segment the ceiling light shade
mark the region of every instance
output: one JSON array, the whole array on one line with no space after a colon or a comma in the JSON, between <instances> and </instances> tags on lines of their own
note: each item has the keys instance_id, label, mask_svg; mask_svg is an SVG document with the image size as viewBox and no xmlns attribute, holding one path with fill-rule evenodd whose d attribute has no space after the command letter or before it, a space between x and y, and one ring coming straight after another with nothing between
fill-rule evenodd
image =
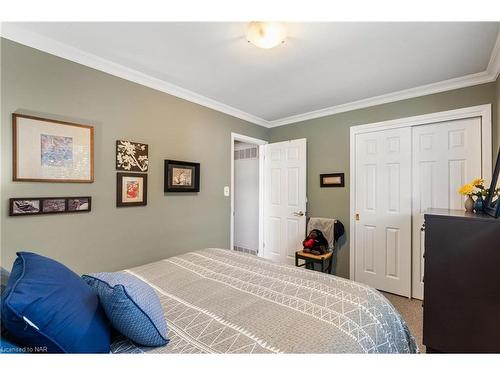
<instances>
[{"instance_id":1,"label":"ceiling light shade","mask_svg":"<svg viewBox=\"0 0 500 375\"><path fill-rule=\"evenodd\" d=\"M286 31L284 25L276 22L250 22L247 28L246 36L248 41L249 42L260 48L267 49L273 48L281 43L284 43L286 36Z\"/></svg>"}]
</instances>

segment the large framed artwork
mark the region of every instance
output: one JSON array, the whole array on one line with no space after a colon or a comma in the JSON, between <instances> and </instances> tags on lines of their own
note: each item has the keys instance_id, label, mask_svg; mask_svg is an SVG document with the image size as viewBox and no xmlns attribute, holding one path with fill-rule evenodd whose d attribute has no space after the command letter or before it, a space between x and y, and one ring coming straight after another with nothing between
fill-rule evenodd
<instances>
[{"instance_id":1,"label":"large framed artwork","mask_svg":"<svg viewBox=\"0 0 500 375\"><path fill-rule=\"evenodd\" d=\"M55 182L71 182L90 183L94 181L94 158L93 154L94 130L93 126L54 120L18 114L12 114L13 126L13 181Z\"/></svg>"},{"instance_id":2,"label":"large framed artwork","mask_svg":"<svg viewBox=\"0 0 500 375\"><path fill-rule=\"evenodd\" d=\"M140 143L128 141L118 140L116 142L116 169L119 170L133 172L147 172L149 160L148 159L148 145Z\"/></svg>"},{"instance_id":3,"label":"large framed artwork","mask_svg":"<svg viewBox=\"0 0 500 375\"><path fill-rule=\"evenodd\" d=\"M9 201L9 216L22 216L47 214L68 213L91 212L91 196L86 196L84 197L70 197L30 198L11 198Z\"/></svg>"},{"instance_id":4,"label":"large framed artwork","mask_svg":"<svg viewBox=\"0 0 500 375\"><path fill-rule=\"evenodd\" d=\"M171 160L165 160L164 173L164 192L200 192L200 163Z\"/></svg>"},{"instance_id":5,"label":"large framed artwork","mask_svg":"<svg viewBox=\"0 0 500 375\"><path fill-rule=\"evenodd\" d=\"M147 174L133 173L117 173L117 196L116 203L117 207L136 206L143 206L147 205Z\"/></svg>"}]
</instances>

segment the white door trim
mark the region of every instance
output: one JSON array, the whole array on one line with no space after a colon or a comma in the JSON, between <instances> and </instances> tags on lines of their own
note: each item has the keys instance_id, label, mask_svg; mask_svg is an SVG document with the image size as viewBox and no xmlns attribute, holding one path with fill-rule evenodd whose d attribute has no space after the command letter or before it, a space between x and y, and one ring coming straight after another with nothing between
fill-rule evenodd
<instances>
[{"instance_id":1,"label":"white door trim","mask_svg":"<svg viewBox=\"0 0 500 375\"><path fill-rule=\"evenodd\" d=\"M349 278L355 281L355 178L355 163L356 159L355 140L355 136L358 134L390 129L415 126L475 117L481 117L482 151L482 177L486 179L491 179L492 167L492 143L491 104L487 104L477 106L462 108L454 110L433 113L385 121L354 126L350 127L350 232L350 268Z\"/></svg>"},{"instance_id":2,"label":"white door trim","mask_svg":"<svg viewBox=\"0 0 500 375\"><path fill-rule=\"evenodd\" d=\"M263 140L232 132L231 133L231 152L230 156L231 162L230 201L230 250L234 249L234 193L233 195L234 187L234 142L237 141L260 145L259 146L259 219L259 224L258 255L262 257L263 251L263 204L264 182L263 164L264 160L264 156L262 150L262 146L268 143L268 141Z\"/></svg>"}]
</instances>

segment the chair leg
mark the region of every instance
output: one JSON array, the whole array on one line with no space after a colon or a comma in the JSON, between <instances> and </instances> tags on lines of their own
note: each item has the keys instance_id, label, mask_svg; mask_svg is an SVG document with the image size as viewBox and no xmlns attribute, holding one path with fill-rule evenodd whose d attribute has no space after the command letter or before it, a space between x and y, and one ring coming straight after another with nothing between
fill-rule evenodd
<instances>
[{"instance_id":1,"label":"chair leg","mask_svg":"<svg viewBox=\"0 0 500 375\"><path fill-rule=\"evenodd\" d=\"M333 257L333 253L329 260L329 262L328 273L330 274L332 273Z\"/></svg>"},{"instance_id":2,"label":"chair leg","mask_svg":"<svg viewBox=\"0 0 500 375\"><path fill-rule=\"evenodd\" d=\"M298 267L299 266L298 261L299 260L297 254L295 254L295 266Z\"/></svg>"}]
</instances>

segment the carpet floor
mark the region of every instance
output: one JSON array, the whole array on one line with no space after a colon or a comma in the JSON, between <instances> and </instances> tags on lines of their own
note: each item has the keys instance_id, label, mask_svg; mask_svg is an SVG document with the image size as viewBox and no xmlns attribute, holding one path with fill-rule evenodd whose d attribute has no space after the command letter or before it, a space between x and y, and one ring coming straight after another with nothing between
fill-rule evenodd
<instances>
[{"instance_id":1,"label":"carpet floor","mask_svg":"<svg viewBox=\"0 0 500 375\"><path fill-rule=\"evenodd\" d=\"M410 299L389 293L383 292L384 296L389 300L400 313L403 318L406 322L411 332L415 338L419 347L421 353L426 353L425 347L422 342L423 336L423 315L422 300Z\"/></svg>"}]
</instances>

